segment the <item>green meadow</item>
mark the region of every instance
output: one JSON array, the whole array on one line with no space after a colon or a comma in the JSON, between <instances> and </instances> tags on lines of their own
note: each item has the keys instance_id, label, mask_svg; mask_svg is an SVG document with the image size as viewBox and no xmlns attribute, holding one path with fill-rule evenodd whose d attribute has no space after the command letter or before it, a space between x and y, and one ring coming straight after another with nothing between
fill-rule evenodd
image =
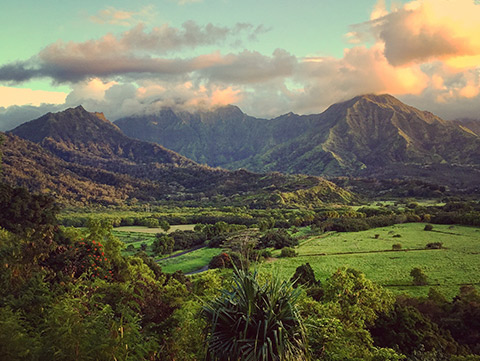
<instances>
[{"instance_id":1,"label":"green meadow","mask_svg":"<svg viewBox=\"0 0 480 361\"><path fill-rule=\"evenodd\" d=\"M258 266L261 272L275 273L284 278L290 278L301 264L310 263L318 279L323 281L339 267L351 267L363 272L368 278L397 293L406 293L416 297L426 295L430 287L435 286L449 298L457 294L460 286L466 284L480 284L480 228L462 226L434 225L432 231L423 231L425 224L419 223L408 223L358 232L342 233L333 232L303 240L297 248L298 256L293 258L275 258ZM428 277L428 286L413 286L410 272L413 267L420 267ZM443 245L443 249L425 249L426 244L440 241ZM402 248L398 251L392 251L392 244L400 244Z\"/></svg>"},{"instance_id":2,"label":"green meadow","mask_svg":"<svg viewBox=\"0 0 480 361\"><path fill-rule=\"evenodd\" d=\"M296 250L299 256L292 258L272 258L258 266L260 272L275 273L286 279L291 277L299 265L309 262L319 280L323 281L339 267L351 267L363 272L370 279L396 293L406 293L413 296L424 296L433 285L449 298L455 296L462 285L469 284L480 285L480 228L455 225L433 225L433 231L424 231L425 223L408 223L356 232L343 233L331 232L320 235L313 235L309 227L299 228L293 235L301 241ZM187 273L200 269L208 264L211 258L222 250L216 248L204 248L176 257L158 261L164 272L174 272L180 270ZM155 234L163 231L157 228L131 226L114 228L114 234L128 246L132 245L135 249L125 252L132 255L139 250L142 244L146 244L148 255L151 243L155 240ZM420 267L428 277L428 286L414 286L410 274L411 268ZM194 225L171 226L169 233L177 229L192 230ZM426 244L436 242L442 243L442 249L426 249ZM392 250L393 244L400 245L401 250ZM273 255L278 257L280 252L274 250Z\"/></svg>"},{"instance_id":3,"label":"green meadow","mask_svg":"<svg viewBox=\"0 0 480 361\"><path fill-rule=\"evenodd\" d=\"M142 243L147 245L146 253L150 256L154 256L150 250L150 247L156 238L156 233L166 233L160 228L150 228L142 226L125 226L121 227L116 227L112 230L113 235L125 243L126 247L131 246L134 248L124 249L124 254L128 255L132 255L141 250ZM167 233L173 232L177 230L193 230L195 225L177 225L171 226Z\"/></svg>"},{"instance_id":4,"label":"green meadow","mask_svg":"<svg viewBox=\"0 0 480 361\"><path fill-rule=\"evenodd\" d=\"M198 270L207 265L213 257L217 255L221 252L221 248L209 248L205 247L176 257L160 260L158 263L162 268L163 271L167 273L172 273L176 271L180 270L185 273L192 272Z\"/></svg>"},{"instance_id":5,"label":"green meadow","mask_svg":"<svg viewBox=\"0 0 480 361\"><path fill-rule=\"evenodd\" d=\"M123 226L114 228L115 233L116 232L137 233L144 233L151 234L164 233L164 231L160 228L151 228L143 226ZM195 226L194 224L191 224L187 225L174 225L170 226L170 228L167 233L171 233L177 230L193 230Z\"/></svg>"}]
</instances>

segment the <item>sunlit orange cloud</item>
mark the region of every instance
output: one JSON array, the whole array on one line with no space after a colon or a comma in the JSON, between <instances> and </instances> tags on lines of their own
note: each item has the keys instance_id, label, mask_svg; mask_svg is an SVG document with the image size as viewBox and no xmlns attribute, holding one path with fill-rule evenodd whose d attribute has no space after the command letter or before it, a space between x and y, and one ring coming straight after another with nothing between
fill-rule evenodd
<instances>
[{"instance_id":1,"label":"sunlit orange cloud","mask_svg":"<svg viewBox=\"0 0 480 361\"><path fill-rule=\"evenodd\" d=\"M43 103L46 104L60 104L64 103L67 95L67 93L61 92L46 91L40 90L35 90L23 88L0 87L0 107L6 107L14 105L28 105L28 104L37 106Z\"/></svg>"},{"instance_id":2,"label":"sunlit orange cloud","mask_svg":"<svg viewBox=\"0 0 480 361\"><path fill-rule=\"evenodd\" d=\"M222 105L226 105L236 103L241 100L240 90L236 90L231 87L227 87L229 88L222 89L218 89L214 90L212 95L211 98L211 104L215 106Z\"/></svg>"},{"instance_id":3,"label":"sunlit orange cloud","mask_svg":"<svg viewBox=\"0 0 480 361\"><path fill-rule=\"evenodd\" d=\"M388 93L396 95L409 94L419 94L428 86L429 77L422 71L418 65L394 66L389 63L385 57L383 43L378 43L370 48L363 46L358 46L344 51L344 57L340 59L332 58L317 58L311 57L303 59L303 78L308 79L314 79L317 86L330 88L333 94L333 89L341 90L344 98L364 93Z\"/></svg>"},{"instance_id":4,"label":"sunlit orange cloud","mask_svg":"<svg viewBox=\"0 0 480 361\"><path fill-rule=\"evenodd\" d=\"M231 87L222 88L216 87L209 89L202 85L195 94L186 104L187 106L200 107L211 107L222 106L236 103L241 100L240 90L236 90Z\"/></svg>"},{"instance_id":5,"label":"sunlit orange cloud","mask_svg":"<svg viewBox=\"0 0 480 361\"><path fill-rule=\"evenodd\" d=\"M474 0L417 0L407 3L402 7L387 14L372 23L378 37L385 45L385 54L390 63L396 66L411 63L419 63L437 60L446 61L451 67L465 68L477 66L480 54L480 7ZM380 0L372 13L372 17L380 13L379 9L384 5L384 1Z\"/></svg>"}]
</instances>

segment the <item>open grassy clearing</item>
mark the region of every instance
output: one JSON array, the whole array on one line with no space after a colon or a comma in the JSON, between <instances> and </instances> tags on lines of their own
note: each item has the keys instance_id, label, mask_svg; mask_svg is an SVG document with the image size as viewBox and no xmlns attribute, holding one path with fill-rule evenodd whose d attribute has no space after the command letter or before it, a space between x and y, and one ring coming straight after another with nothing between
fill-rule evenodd
<instances>
[{"instance_id":1,"label":"open grassy clearing","mask_svg":"<svg viewBox=\"0 0 480 361\"><path fill-rule=\"evenodd\" d=\"M123 227L118 227L114 228L115 233L116 232L141 233L154 234L160 233L164 233L164 231L160 228L151 228L143 226L121 226ZM168 231L167 233L169 233L173 232L177 230L193 230L195 226L194 224L190 224L186 225L172 225Z\"/></svg>"},{"instance_id":2,"label":"open grassy clearing","mask_svg":"<svg viewBox=\"0 0 480 361\"><path fill-rule=\"evenodd\" d=\"M205 247L188 253L180 256L163 260L158 262L164 272L171 273L180 270L186 273L192 272L202 268L208 264L212 258L217 255L221 252L221 248L209 248Z\"/></svg>"},{"instance_id":3,"label":"open grassy clearing","mask_svg":"<svg viewBox=\"0 0 480 361\"><path fill-rule=\"evenodd\" d=\"M146 253L150 256L156 256L150 252L150 247L156 238L156 233L166 233L160 228L151 228L140 226L126 226L124 227L117 227L113 229L112 233L119 239L124 242L126 246L132 246L135 248L133 250L129 249L130 250L125 249L124 252L125 255L133 255L137 252L141 250L142 244L146 244L147 248ZM175 232L173 231L177 230L193 230L195 225L173 225L167 233Z\"/></svg>"},{"instance_id":4,"label":"open grassy clearing","mask_svg":"<svg viewBox=\"0 0 480 361\"><path fill-rule=\"evenodd\" d=\"M405 292L414 296L426 295L430 286L435 286L447 296L452 297L457 293L461 284L480 284L480 229L472 227L440 225L434 225L433 232L423 231L425 224L411 223L379 228L361 232L341 233L334 233L313 237L301 243L297 250L299 257L279 259L260 266L261 272L274 272L285 278L290 278L294 273L297 266L309 262L318 278L323 281L339 267L345 266L357 269L365 273L368 278L398 293ZM413 267L421 267L428 277L429 285L420 287L411 285L412 279L409 274ZM432 242L442 242L445 249L433 250L425 250L425 245ZM401 243L402 251L391 252L392 244ZM378 234L378 240L374 237Z\"/></svg>"}]
</instances>

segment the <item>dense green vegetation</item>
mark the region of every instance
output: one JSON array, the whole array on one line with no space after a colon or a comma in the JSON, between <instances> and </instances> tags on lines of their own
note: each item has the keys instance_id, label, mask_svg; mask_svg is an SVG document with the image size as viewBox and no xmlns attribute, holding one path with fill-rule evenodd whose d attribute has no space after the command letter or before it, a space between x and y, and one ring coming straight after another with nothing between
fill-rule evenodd
<instances>
[{"instance_id":1,"label":"dense green vegetation","mask_svg":"<svg viewBox=\"0 0 480 361\"><path fill-rule=\"evenodd\" d=\"M79 229L58 225L56 205L48 197L33 195L22 189L2 185L0 189L0 268L0 360L202 360L206 356L214 360L413 360L477 360L480 354L480 296L474 286L479 282L478 245L480 241L480 228L462 225L478 223L478 203L454 202L431 206L412 202L355 208L319 208L311 210L233 209L204 210L185 208L161 213L160 209L138 215L111 213L106 217L95 211L80 217ZM156 220L153 228L135 228L133 232L112 228L131 218ZM220 254L220 267L237 267L233 274L227 269L212 270L187 277L183 274L201 268ZM188 229L171 229L174 218L186 224L195 218L205 220ZM74 214L66 212L60 219L64 224L73 223ZM290 249L296 257L278 257ZM167 257L183 251L191 251L174 258ZM164 259L157 263L149 255ZM157 230L153 233L137 231Z\"/></svg>"}]
</instances>

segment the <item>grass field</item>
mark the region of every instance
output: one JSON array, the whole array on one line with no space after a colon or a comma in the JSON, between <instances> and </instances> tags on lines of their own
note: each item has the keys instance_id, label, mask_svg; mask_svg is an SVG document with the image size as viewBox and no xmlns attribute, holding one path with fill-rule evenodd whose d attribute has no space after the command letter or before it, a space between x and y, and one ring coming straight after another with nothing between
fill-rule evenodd
<instances>
[{"instance_id":1,"label":"grass field","mask_svg":"<svg viewBox=\"0 0 480 361\"><path fill-rule=\"evenodd\" d=\"M323 281L339 267L345 266L354 268L365 273L368 278L388 288L396 293L407 293L414 296L426 295L430 286L435 286L448 297L454 297L462 284L480 284L480 229L472 227L440 225L434 225L433 231L423 231L425 224L411 223L379 228L361 232L341 233L334 233L313 237L303 241L297 249L298 257L279 259L260 265L260 271L277 273L284 278L289 278L294 274L296 267L308 262L314 270L317 277ZM420 267L428 277L429 286L413 286L409 273L413 267ZM444 249L426 250L425 245L431 242L442 242ZM402 251L392 251L392 245L401 243Z\"/></svg>"},{"instance_id":2,"label":"grass field","mask_svg":"<svg viewBox=\"0 0 480 361\"><path fill-rule=\"evenodd\" d=\"M196 270L200 269L209 263L212 258L217 255L221 252L221 248L202 248L186 254L176 257L168 259L163 260L158 262L164 272L171 273L180 270L186 273L192 272Z\"/></svg>"},{"instance_id":3,"label":"grass field","mask_svg":"<svg viewBox=\"0 0 480 361\"><path fill-rule=\"evenodd\" d=\"M118 227L114 228L115 233L116 232L143 233L152 234L163 233L164 231L160 228L150 228L143 226L121 226L123 227ZM169 233L173 232L177 230L193 230L195 226L194 224L191 224L187 225L172 225L168 231L167 233Z\"/></svg>"},{"instance_id":4,"label":"grass field","mask_svg":"<svg viewBox=\"0 0 480 361\"><path fill-rule=\"evenodd\" d=\"M126 226L124 227L117 227L113 229L113 235L119 239L126 244L126 246L132 245L135 248L132 251L124 250L124 255L132 255L139 251L142 244L147 244L147 249L146 253L150 256L154 256L151 252L149 247L155 239L157 233L165 233L161 228L151 228L139 226ZM193 230L195 225L173 225L167 233L175 232L173 231L177 230Z\"/></svg>"}]
</instances>

